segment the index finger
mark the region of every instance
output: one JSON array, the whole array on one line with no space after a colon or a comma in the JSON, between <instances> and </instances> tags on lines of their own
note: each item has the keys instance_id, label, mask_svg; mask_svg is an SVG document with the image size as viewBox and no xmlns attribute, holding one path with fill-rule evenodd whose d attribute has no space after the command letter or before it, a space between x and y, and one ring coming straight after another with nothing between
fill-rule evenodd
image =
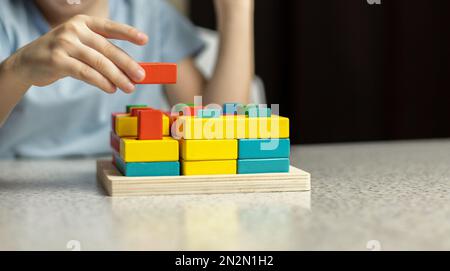
<instances>
[{"instance_id":1,"label":"index finger","mask_svg":"<svg viewBox=\"0 0 450 271\"><path fill-rule=\"evenodd\" d=\"M148 36L144 33L133 27L125 24L115 22L108 19L92 17L86 21L86 25L93 31L102 36L106 38L111 39L125 40L133 43L139 45L145 45L148 41Z\"/></svg>"}]
</instances>

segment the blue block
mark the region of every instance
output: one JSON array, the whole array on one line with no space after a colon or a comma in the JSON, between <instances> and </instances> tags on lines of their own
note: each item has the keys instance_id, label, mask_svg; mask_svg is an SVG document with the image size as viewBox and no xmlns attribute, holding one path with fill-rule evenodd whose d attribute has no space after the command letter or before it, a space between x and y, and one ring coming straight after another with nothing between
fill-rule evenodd
<instances>
[{"instance_id":1,"label":"blue block","mask_svg":"<svg viewBox=\"0 0 450 271\"><path fill-rule=\"evenodd\" d=\"M221 115L221 110L219 109L201 109L197 111L197 117L202 118L219 118Z\"/></svg>"},{"instance_id":2,"label":"blue block","mask_svg":"<svg viewBox=\"0 0 450 271\"><path fill-rule=\"evenodd\" d=\"M252 118L263 117L271 117L272 113L271 109L265 106L253 104L251 104L246 106L245 113L248 117Z\"/></svg>"},{"instance_id":3,"label":"blue block","mask_svg":"<svg viewBox=\"0 0 450 271\"><path fill-rule=\"evenodd\" d=\"M244 115L245 113L245 107L243 104L237 103L225 103L223 106L223 114L226 115Z\"/></svg>"},{"instance_id":4,"label":"blue block","mask_svg":"<svg viewBox=\"0 0 450 271\"><path fill-rule=\"evenodd\" d=\"M250 104L245 107L245 112L246 116L251 117L258 117L258 105L254 104Z\"/></svg>"},{"instance_id":5,"label":"blue block","mask_svg":"<svg viewBox=\"0 0 450 271\"><path fill-rule=\"evenodd\" d=\"M239 145L238 149L239 151L238 155L238 159L256 159L279 158L290 158L290 139L239 139Z\"/></svg>"},{"instance_id":6,"label":"blue block","mask_svg":"<svg viewBox=\"0 0 450 271\"><path fill-rule=\"evenodd\" d=\"M258 117L271 117L272 115L272 110L269 108L259 108L258 113Z\"/></svg>"},{"instance_id":7,"label":"blue block","mask_svg":"<svg viewBox=\"0 0 450 271\"><path fill-rule=\"evenodd\" d=\"M142 177L165 176L180 176L180 164L178 161L172 162L160 162L138 163L126 163L115 153L115 164L118 169L124 176L131 177Z\"/></svg>"},{"instance_id":8,"label":"blue block","mask_svg":"<svg viewBox=\"0 0 450 271\"><path fill-rule=\"evenodd\" d=\"M247 174L268 173L288 173L290 166L290 160L286 158L279 159L248 159L238 160L238 174Z\"/></svg>"}]
</instances>

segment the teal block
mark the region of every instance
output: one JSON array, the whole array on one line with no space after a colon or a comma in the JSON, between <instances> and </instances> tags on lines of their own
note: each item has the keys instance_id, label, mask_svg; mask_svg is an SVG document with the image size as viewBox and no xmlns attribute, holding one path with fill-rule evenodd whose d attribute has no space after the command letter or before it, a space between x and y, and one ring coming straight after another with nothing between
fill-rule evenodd
<instances>
[{"instance_id":1,"label":"teal block","mask_svg":"<svg viewBox=\"0 0 450 271\"><path fill-rule=\"evenodd\" d=\"M243 104L237 103L225 103L223 106L223 114L226 115L244 115L245 113L245 107Z\"/></svg>"},{"instance_id":2,"label":"teal block","mask_svg":"<svg viewBox=\"0 0 450 271\"><path fill-rule=\"evenodd\" d=\"M278 159L242 159L238 160L238 174L247 174L268 173L288 173L290 166L290 160L287 158L282 158Z\"/></svg>"},{"instance_id":3,"label":"teal block","mask_svg":"<svg viewBox=\"0 0 450 271\"><path fill-rule=\"evenodd\" d=\"M241 159L256 159L279 158L290 158L290 139L239 139L238 158Z\"/></svg>"},{"instance_id":4,"label":"teal block","mask_svg":"<svg viewBox=\"0 0 450 271\"><path fill-rule=\"evenodd\" d=\"M219 109L201 109L197 111L197 117L202 118L219 118L221 115L221 110Z\"/></svg>"},{"instance_id":5,"label":"teal block","mask_svg":"<svg viewBox=\"0 0 450 271\"><path fill-rule=\"evenodd\" d=\"M180 164L178 161L172 162L160 162L138 163L126 163L115 153L115 164L118 169L124 176L131 177L141 177L164 176L180 176Z\"/></svg>"},{"instance_id":6,"label":"teal block","mask_svg":"<svg viewBox=\"0 0 450 271\"><path fill-rule=\"evenodd\" d=\"M265 106L253 104L251 104L246 106L245 113L248 117L252 118L263 117L271 117L272 113L271 109Z\"/></svg>"},{"instance_id":7,"label":"teal block","mask_svg":"<svg viewBox=\"0 0 450 271\"><path fill-rule=\"evenodd\" d=\"M249 117L258 117L258 105L254 104L250 104L245 107L245 114Z\"/></svg>"}]
</instances>

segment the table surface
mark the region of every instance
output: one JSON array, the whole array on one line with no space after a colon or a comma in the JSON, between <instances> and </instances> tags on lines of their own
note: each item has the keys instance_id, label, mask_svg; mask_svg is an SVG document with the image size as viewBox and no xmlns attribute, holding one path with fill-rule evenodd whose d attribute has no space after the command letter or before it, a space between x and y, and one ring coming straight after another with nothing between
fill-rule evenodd
<instances>
[{"instance_id":1,"label":"table surface","mask_svg":"<svg viewBox=\"0 0 450 271\"><path fill-rule=\"evenodd\" d=\"M312 192L249 194L165 196L131 198L109 198L96 182L95 160L15 161L0 161L0 250L64 250L80 248L84 250L328 250L420 250L450 250L450 140L437 141L422 141L323 145L292 147L292 163L312 174Z\"/></svg>"}]
</instances>

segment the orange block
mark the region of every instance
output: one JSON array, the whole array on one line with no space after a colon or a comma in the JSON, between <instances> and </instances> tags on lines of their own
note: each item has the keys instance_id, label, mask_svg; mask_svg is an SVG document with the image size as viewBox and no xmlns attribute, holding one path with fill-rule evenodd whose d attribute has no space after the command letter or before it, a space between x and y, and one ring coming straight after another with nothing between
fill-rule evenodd
<instances>
[{"instance_id":1,"label":"orange block","mask_svg":"<svg viewBox=\"0 0 450 271\"><path fill-rule=\"evenodd\" d=\"M132 108L130 114L132 114L130 115L134 117L138 116L138 111L143 111L148 110L152 111L150 110L155 110L155 109L147 107L143 108Z\"/></svg>"},{"instance_id":2,"label":"orange block","mask_svg":"<svg viewBox=\"0 0 450 271\"><path fill-rule=\"evenodd\" d=\"M162 140L163 136L163 115L161 111L155 110L151 110L145 109L147 110L137 110L138 118L138 136L139 140Z\"/></svg>"},{"instance_id":3,"label":"orange block","mask_svg":"<svg viewBox=\"0 0 450 271\"><path fill-rule=\"evenodd\" d=\"M120 141L121 139L115 132L111 131L110 134L110 145L114 151L119 152L120 152Z\"/></svg>"},{"instance_id":4,"label":"orange block","mask_svg":"<svg viewBox=\"0 0 450 271\"><path fill-rule=\"evenodd\" d=\"M177 84L177 64L173 63L139 63L141 67L145 70L146 76L144 80L140 82L134 82L137 84Z\"/></svg>"}]
</instances>

